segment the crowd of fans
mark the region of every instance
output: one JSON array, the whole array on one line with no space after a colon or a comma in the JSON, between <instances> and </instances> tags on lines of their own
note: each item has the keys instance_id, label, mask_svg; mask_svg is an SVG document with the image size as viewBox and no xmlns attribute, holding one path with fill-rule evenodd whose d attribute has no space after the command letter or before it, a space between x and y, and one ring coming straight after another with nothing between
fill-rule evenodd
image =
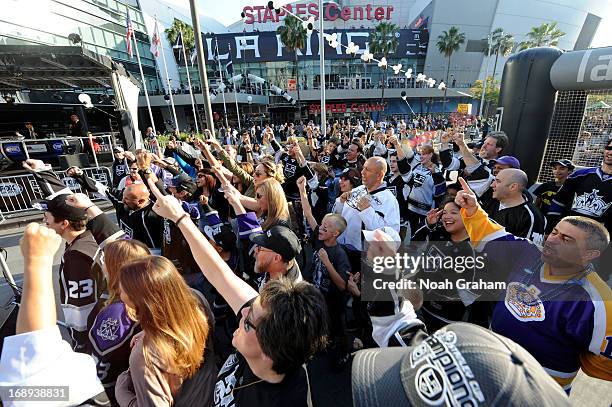
<instances>
[{"instance_id":1,"label":"crowd of fans","mask_svg":"<svg viewBox=\"0 0 612 407\"><path fill-rule=\"evenodd\" d=\"M114 149L112 185L102 185L75 166L66 171L87 192L112 202L116 214L105 214L86 194L73 194L46 163L30 159L25 164L44 193L44 225L29 224L20 243L25 262L24 293L15 336L5 338L0 371L1 386L69 385L71 404L121 405L311 406L318 397L317 383L326 379L312 375L312 358L325 358L330 372L352 374L351 386L341 389L356 406L478 403L482 405L569 405L568 394L577 372L612 381L612 300L605 260L609 258L612 157L612 140L606 144L601 166L577 169L565 156L550 164L556 181L532 187L517 158L504 154L510 143L504 132L490 131L486 122L422 116L413 120L334 122L324 134L312 123L255 126L241 133L205 134L182 143L172 139L162 150L153 135L148 140L153 151ZM378 256L390 257L416 243L423 254L446 257L485 255L488 271L501 269L508 288L484 292L477 289L383 289L378 298L368 297L366 272ZM62 237L66 241L59 272L59 301L70 336L70 347L61 337L56 322L51 266ZM475 283L485 271L470 266L464 271L440 265L415 272L440 282L460 277Z\"/></svg>"}]
</instances>

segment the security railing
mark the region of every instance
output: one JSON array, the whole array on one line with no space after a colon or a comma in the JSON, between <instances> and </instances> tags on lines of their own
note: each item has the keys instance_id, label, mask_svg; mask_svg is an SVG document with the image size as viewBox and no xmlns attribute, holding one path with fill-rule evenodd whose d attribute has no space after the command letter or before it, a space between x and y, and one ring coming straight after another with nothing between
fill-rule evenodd
<instances>
[{"instance_id":1,"label":"security railing","mask_svg":"<svg viewBox=\"0 0 612 407\"><path fill-rule=\"evenodd\" d=\"M0 213L9 217L12 215L19 214L34 210L32 203L45 198L32 174L25 174L0 177ZM105 167L91 168L83 168L84 173L89 177L109 187L112 185L112 181L110 169ZM55 172L65 185L74 193L86 193L93 200L102 200L93 194L82 189L79 183L71 177L67 177L65 171Z\"/></svg>"}]
</instances>

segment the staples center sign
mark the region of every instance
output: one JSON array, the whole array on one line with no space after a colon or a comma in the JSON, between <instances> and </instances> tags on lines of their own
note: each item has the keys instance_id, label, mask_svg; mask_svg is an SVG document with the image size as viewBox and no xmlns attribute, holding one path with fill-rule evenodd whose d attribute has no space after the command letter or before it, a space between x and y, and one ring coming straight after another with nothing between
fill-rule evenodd
<instances>
[{"instance_id":1,"label":"staples center sign","mask_svg":"<svg viewBox=\"0 0 612 407\"><path fill-rule=\"evenodd\" d=\"M371 20L390 20L394 7L390 6L376 6L369 4L364 6L340 7L336 4L332 3L328 3L324 8L324 19L327 21L333 21L340 19L347 21L352 20L356 21ZM275 10L268 9L267 6L257 5L259 6L247 6L242 9L245 14L245 23L248 24L272 22L279 22L287 13L282 9L278 15ZM311 3L289 4L283 6L289 11L299 16L307 18L313 16L315 20L318 20L320 15L318 3Z\"/></svg>"}]
</instances>

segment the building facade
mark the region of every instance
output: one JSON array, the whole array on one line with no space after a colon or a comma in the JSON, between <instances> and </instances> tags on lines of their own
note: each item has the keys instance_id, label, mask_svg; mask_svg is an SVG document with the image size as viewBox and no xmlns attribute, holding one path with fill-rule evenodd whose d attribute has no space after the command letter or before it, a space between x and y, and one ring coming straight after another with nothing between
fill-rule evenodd
<instances>
[{"instance_id":1,"label":"building facade","mask_svg":"<svg viewBox=\"0 0 612 407\"><path fill-rule=\"evenodd\" d=\"M593 0L464 0L459 3L451 0L340 0L324 3L322 11L315 0L300 0L286 5L292 12L306 19L312 17L316 28L322 16L326 33L335 33L340 44L356 43L360 48L356 55L347 55L342 47L325 47L325 72L327 109L331 118L376 113L377 116L456 111L458 103L473 104L472 112L477 112L478 102L469 96L469 87L487 74L501 79L506 56L486 56L483 51L487 36L498 27L513 35L517 42L523 41L531 28L545 22L556 22L565 35L559 42L560 49L569 50L589 47L599 28L608 23L612 7L610 3ZM174 116L167 94L172 93L179 129L188 129L202 119L203 100L197 67L178 60L179 54L163 33L177 19L192 25L187 1L141 0L3 0L7 3L0 15L0 45L71 45L70 34L77 34L82 47L122 63L140 82L140 75L135 58L129 57L125 40L126 17L129 11L134 29L157 129L162 130L174 129ZM276 31L284 22L285 14L266 9L267 1L255 1L241 9L226 11L236 15L236 22L226 27L210 17L200 16L207 68L216 120L233 125L246 120L274 120L317 119L320 114L320 71L317 29L308 36L305 47L298 52L296 65L295 53L284 47ZM446 91L417 84L403 75L379 68L375 62L365 63L359 57L369 45L369 35L381 21L394 24L399 48L387 58L389 66L400 63L402 67L446 83ZM452 26L457 26L467 39L449 59L439 53L436 43L439 36ZM157 23L167 61L150 53L150 40ZM139 100L141 129L150 124L143 95ZM198 107L194 116L187 84L188 69ZM289 100L269 90L277 88L287 92ZM301 109L290 101L298 99L298 88ZM101 87L90 92L105 92ZM386 88L382 99L383 81Z\"/></svg>"}]
</instances>

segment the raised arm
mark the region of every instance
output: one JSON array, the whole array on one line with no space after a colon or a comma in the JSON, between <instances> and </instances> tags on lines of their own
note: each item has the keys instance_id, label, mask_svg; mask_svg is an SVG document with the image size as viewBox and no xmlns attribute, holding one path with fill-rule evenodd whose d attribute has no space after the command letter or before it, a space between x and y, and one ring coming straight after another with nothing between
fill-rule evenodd
<instances>
[{"instance_id":1,"label":"raised arm","mask_svg":"<svg viewBox=\"0 0 612 407\"><path fill-rule=\"evenodd\" d=\"M189 221L189 215L185 213L179 201L173 197L162 195L153 183L148 183L157 200L153 207L154 211L161 216L174 222L178 226L189 245L196 261L206 278L215 288L227 302L235 313L248 301L259 294L239 277L234 274L227 264L201 233L193 222Z\"/></svg>"},{"instance_id":2,"label":"raised arm","mask_svg":"<svg viewBox=\"0 0 612 407\"><path fill-rule=\"evenodd\" d=\"M297 179L297 184L300 195L300 197L303 213L310 227L313 231L318 225L318 224L312 213L312 208L309 202L306 189L306 177L302 176Z\"/></svg>"},{"instance_id":3,"label":"raised arm","mask_svg":"<svg viewBox=\"0 0 612 407\"><path fill-rule=\"evenodd\" d=\"M24 277L23 292L16 325L16 334L20 334L54 327L57 321L52 269L55 252L59 249L62 239L53 230L36 223L30 223L25 229L20 245L24 261Z\"/></svg>"}]
</instances>

